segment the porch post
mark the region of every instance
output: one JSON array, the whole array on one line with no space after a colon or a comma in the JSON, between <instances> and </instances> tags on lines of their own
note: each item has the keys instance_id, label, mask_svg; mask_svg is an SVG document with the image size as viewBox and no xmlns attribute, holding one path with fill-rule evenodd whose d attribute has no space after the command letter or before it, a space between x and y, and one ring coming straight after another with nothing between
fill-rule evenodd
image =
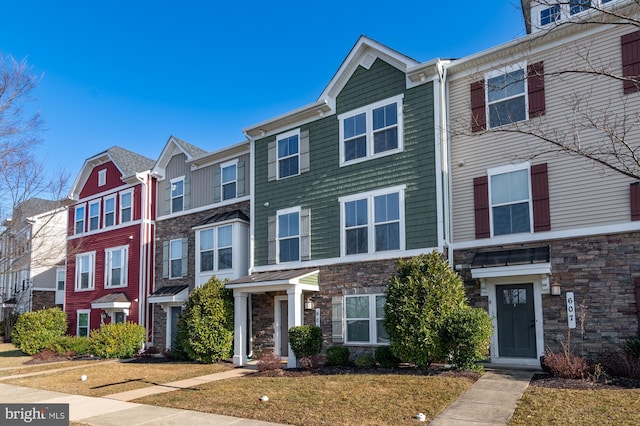
<instances>
[{"instance_id":1,"label":"porch post","mask_svg":"<svg viewBox=\"0 0 640 426\"><path fill-rule=\"evenodd\" d=\"M243 366L247 364L246 351L247 315L247 307L248 293L240 292L234 289L234 350L233 363L234 365Z\"/></svg>"},{"instance_id":2,"label":"porch post","mask_svg":"<svg viewBox=\"0 0 640 426\"><path fill-rule=\"evenodd\" d=\"M302 325L302 289L298 286L295 285L287 290L288 300L288 326L287 330L292 327ZM297 361L295 355L291 349L290 343L289 345L287 367L288 368L297 368Z\"/></svg>"}]
</instances>

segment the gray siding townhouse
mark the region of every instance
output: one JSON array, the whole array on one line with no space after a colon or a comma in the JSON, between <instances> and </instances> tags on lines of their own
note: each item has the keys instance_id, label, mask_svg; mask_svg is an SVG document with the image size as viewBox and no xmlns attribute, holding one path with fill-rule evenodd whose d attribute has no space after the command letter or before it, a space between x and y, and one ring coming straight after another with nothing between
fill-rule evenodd
<instances>
[{"instance_id":1,"label":"gray siding townhouse","mask_svg":"<svg viewBox=\"0 0 640 426\"><path fill-rule=\"evenodd\" d=\"M254 259L250 276L230 281L227 286L234 290L236 309L234 363L242 365L247 362L246 354L274 353L288 358L288 367L296 366L296 360L288 345L288 329L294 325L317 324L322 328L326 346L347 345L353 353L370 350L389 342L382 324L385 289L399 259L444 248L444 207L442 202L441 143L434 123L440 112L436 107L440 87L436 62L421 64L366 37L361 37L316 102L246 129L245 134L251 139L253 159L253 192L251 226Z\"/></svg>"},{"instance_id":2,"label":"gray siding townhouse","mask_svg":"<svg viewBox=\"0 0 640 426\"><path fill-rule=\"evenodd\" d=\"M153 292L149 299L153 310L153 344L161 348L170 348L176 336L178 320L189 292L215 276L222 281L247 275L249 266L249 218L250 180L248 176L250 168L249 143L243 142L212 152L208 152L172 136L165 146L151 173L158 179L157 190L155 241L156 245L155 282Z\"/></svg>"},{"instance_id":3,"label":"gray siding townhouse","mask_svg":"<svg viewBox=\"0 0 640 426\"><path fill-rule=\"evenodd\" d=\"M640 98L637 86L620 78L606 78L593 71L602 70L613 75L637 78L640 54L640 34L635 27L612 24L583 25L582 18L597 21L599 15L588 7L569 7L532 1L525 3L531 33L523 38L453 62L447 66L449 102L452 189L453 265L463 275L472 303L487 308L495 324L491 345L491 362L537 366L546 349L560 350L573 321L573 350L591 357L616 348L626 339L638 333L640 273L640 197L638 181L578 156L555 151L543 138L578 144L582 147L604 150L612 149L611 142L623 138L633 151L639 148L640 133L637 127ZM621 7L622 2L590 2L597 7ZM639 14L637 6L624 12Z\"/></svg>"}]
</instances>

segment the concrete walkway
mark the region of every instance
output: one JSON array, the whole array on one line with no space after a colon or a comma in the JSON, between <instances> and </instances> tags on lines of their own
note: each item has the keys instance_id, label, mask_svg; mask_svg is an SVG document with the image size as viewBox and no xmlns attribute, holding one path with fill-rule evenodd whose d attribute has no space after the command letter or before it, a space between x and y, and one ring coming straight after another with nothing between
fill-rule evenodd
<instances>
[{"instance_id":1,"label":"concrete walkway","mask_svg":"<svg viewBox=\"0 0 640 426\"><path fill-rule=\"evenodd\" d=\"M528 386L531 378L537 370L514 369L490 367L486 367L484 375L456 401L435 418L430 424L436 426L507 425L517 406L519 400Z\"/></svg>"}]
</instances>

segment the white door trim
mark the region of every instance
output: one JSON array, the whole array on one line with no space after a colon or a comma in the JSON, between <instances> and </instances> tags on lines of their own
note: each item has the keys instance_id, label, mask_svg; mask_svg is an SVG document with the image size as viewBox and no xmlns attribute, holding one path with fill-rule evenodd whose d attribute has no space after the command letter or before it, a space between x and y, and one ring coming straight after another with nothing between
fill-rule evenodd
<instances>
[{"instance_id":1,"label":"white door trim","mask_svg":"<svg viewBox=\"0 0 640 426\"><path fill-rule=\"evenodd\" d=\"M282 336L281 335L282 324L281 323L282 319L281 304L282 301L288 301L288 295L281 296L274 296L274 355L287 356L287 354L282 354L280 349Z\"/></svg>"}]
</instances>

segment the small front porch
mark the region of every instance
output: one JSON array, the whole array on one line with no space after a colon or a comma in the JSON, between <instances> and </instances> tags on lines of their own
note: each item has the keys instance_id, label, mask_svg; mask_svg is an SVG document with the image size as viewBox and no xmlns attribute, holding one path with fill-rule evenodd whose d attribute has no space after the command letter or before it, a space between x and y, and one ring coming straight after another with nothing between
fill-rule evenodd
<instances>
[{"instance_id":1,"label":"small front porch","mask_svg":"<svg viewBox=\"0 0 640 426\"><path fill-rule=\"evenodd\" d=\"M252 344L248 333L262 333L266 330L252 330L254 310L264 309L255 303L269 304L268 308L273 314L271 323L273 336L268 338L272 341L274 353L287 359L287 368L293 368L297 367L297 361L288 343L288 331L291 327L303 325L303 310L305 293L319 292L319 269L298 269L282 271L258 273L228 282L225 286L234 291L234 354L233 361L235 365L244 366L248 363L248 345ZM255 300L250 295L256 295ZM259 326L264 329L264 324Z\"/></svg>"}]
</instances>

